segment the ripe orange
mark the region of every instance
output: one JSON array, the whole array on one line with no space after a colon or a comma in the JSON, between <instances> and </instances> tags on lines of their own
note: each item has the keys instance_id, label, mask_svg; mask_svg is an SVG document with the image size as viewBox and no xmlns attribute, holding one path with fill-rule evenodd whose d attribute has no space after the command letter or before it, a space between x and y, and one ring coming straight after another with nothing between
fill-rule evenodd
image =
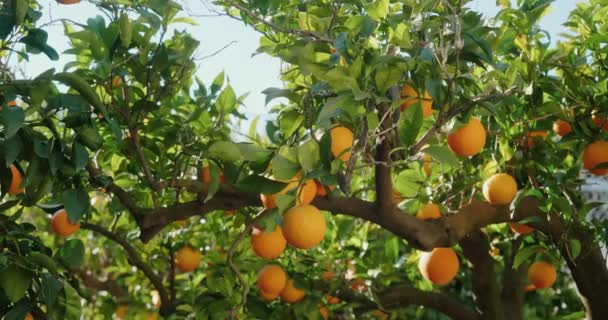
<instances>
[{"instance_id":1,"label":"ripe orange","mask_svg":"<svg viewBox=\"0 0 608 320\"><path fill-rule=\"evenodd\" d=\"M256 255L262 258L267 259L274 259L279 257L285 249L286 245L286 239L284 238L282 230L280 226L276 226L275 231L265 233L263 229L253 228L251 239L251 244L252 248Z\"/></svg>"},{"instance_id":2,"label":"ripe orange","mask_svg":"<svg viewBox=\"0 0 608 320\"><path fill-rule=\"evenodd\" d=\"M259 290L259 294L261 299L264 301L269 302L277 299L279 295L279 293L267 293L262 290Z\"/></svg>"},{"instance_id":3,"label":"ripe orange","mask_svg":"<svg viewBox=\"0 0 608 320\"><path fill-rule=\"evenodd\" d=\"M280 266L276 265L267 265L259 271L257 279L257 284L260 290L268 294L279 294L283 289L286 285L287 279L286 275L284 271Z\"/></svg>"},{"instance_id":4,"label":"ripe orange","mask_svg":"<svg viewBox=\"0 0 608 320\"><path fill-rule=\"evenodd\" d=\"M551 287L554 283L556 281L557 275L555 267L551 264L547 262L541 261L537 261L532 264L529 268L528 273L528 278L535 288L542 289Z\"/></svg>"},{"instance_id":5,"label":"ripe orange","mask_svg":"<svg viewBox=\"0 0 608 320\"><path fill-rule=\"evenodd\" d=\"M269 210L272 209L276 208L276 194L272 194L268 195L264 194L260 194L260 197L263 207Z\"/></svg>"},{"instance_id":6,"label":"ripe orange","mask_svg":"<svg viewBox=\"0 0 608 320\"><path fill-rule=\"evenodd\" d=\"M287 211L287 212L283 217L283 233L288 243L296 248L305 249L309 249L317 245L323 240L326 229L326 224L322 213L315 207L311 205L304 205L302 206L296 206Z\"/></svg>"},{"instance_id":7,"label":"ripe orange","mask_svg":"<svg viewBox=\"0 0 608 320\"><path fill-rule=\"evenodd\" d=\"M155 306L156 308L160 309L162 302L158 291L157 290L153 290L151 293L152 298L152 302Z\"/></svg>"},{"instance_id":8,"label":"ripe orange","mask_svg":"<svg viewBox=\"0 0 608 320\"><path fill-rule=\"evenodd\" d=\"M402 88L401 97L406 100L400 105L400 110L403 111L410 106L420 102L420 107L422 107L423 116L428 117L432 115L433 111L432 106L433 102L432 98L429 93L425 90L421 99L419 93L409 84L407 84Z\"/></svg>"},{"instance_id":9,"label":"ripe orange","mask_svg":"<svg viewBox=\"0 0 608 320\"><path fill-rule=\"evenodd\" d=\"M485 198L490 204L495 205L503 205L510 204L515 197L518 190L517 185L515 179L511 175L503 173L498 173L500 174L495 174L489 178L484 182L482 191Z\"/></svg>"},{"instance_id":10,"label":"ripe orange","mask_svg":"<svg viewBox=\"0 0 608 320\"><path fill-rule=\"evenodd\" d=\"M24 188L21 188L21 186L23 179L21 174L15 165L10 165L10 169L12 174L12 177L11 184L8 191L9 194L14 196L15 195L21 194L24 192Z\"/></svg>"},{"instance_id":11,"label":"ripe orange","mask_svg":"<svg viewBox=\"0 0 608 320\"><path fill-rule=\"evenodd\" d=\"M328 295L326 298L328 304L337 304L341 302L340 298L334 296Z\"/></svg>"},{"instance_id":12,"label":"ripe orange","mask_svg":"<svg viewBox=\"0 0 608 320\"><path fill-rule=\"evenodd\" d=\"M24 320L34 320L34 319L33 315L29 312L27 312L25 316Z\"/></svg>"},{"instance_id":13,"label":"ripe orange","mask_svg":"<svg viewBox=\"0 0 608 320\"><path fill-rule=\"evenodd\" d=\"M418 210L416 217L421 220L434 219L440 218L442 215L440 211L440 209L438 205L433 203L428 203Z\"/></svg>"},{"instance_id":14,"label":"ripe orange","mask_svg":"<svg viewBox=\"0 0 608 320\"><path fill-rule=\"evenodd\" d=\"M530 148L534 146L534 139L537 137L542 138L540 139L545 140L547 136L547 131L542 130L540 131L532 131L528 133L527 142L528 147Z\"/></svg>"},{"instance_id":15,"label":"ripe orange","mask_svg":"<svg viewBox=\"0 0 608 320\"><path fill-rule=\"evenodd\" d=\"M432 174L433 160L431 156L427 154L424 154L423 159L423 170L427 176L430 176Z\"/></svg>"},{"instance_id":16,"label":"ripe orange","mask_svg":"<svg viewBox=\"0 0 608 320\"><path fill-rule=\"evenodd\" d=\"M595 125L602 128L603 131L608 131L608 119L599 116L595 114L595 111L594 114L592 116L592 120Z\"/></svg>"},{"instance_id":17,"label":"ripe orange","mask_svg":"<svg viewBox=\"0 0 608 320\"><path fill-rule=\"evenodd\" d=\"M320 306L319 308L319 312L324 320L328 320L329 318L329 310L324 306Z\"/></svg>"},{"instance_id":18,"label":"ripe orange","mask_svg":"<svg viewBox=\"0 0 608 320\"><path fill-rule=\"evenodd\" d=\"M553 131L557 134L562 137L566 135L572 131L572 127L571 127L570 123L564 120L558 119L553 124Z\"/></svg>"},{"instance_id":19,"label":"ripe orange","mask_svg":"<svg viewBox=\"0 0 608 320\"><path fill-rule=\"evenodd\" d=\"M296 287L292 279L288 279L290 280L287 280L286 284L282 291L280 292L280 296L282 300L288 303L296 303L300 301L304 298L305 294L305 292Z\"/></svg>"},{"instance_id":20,"label":"ripe orange","mask_svg":"<svg viewBox=\"0 0 608 320\"><path fill-rule=\"evenodd\" d=\"M377 309L372 312L372 314L373 316L378 319L384 320L388 319L388 315L380 310Z\"/></svg>"},{"instance_id":21,"label":"ripe orange","mask_svg":"<svg viewBox=\"0 0 608 320\"><path fill-rule=\"evenodd\" d=\"M203 168L201 172L201 179L204 183L209 184L211 181L211 175L210 170L208 166L203 167ZM219 181L220 185L224 183L224 179L223 172L220 171Z\"/></svg>"},{"instance_id":22,"label":"ripe orange","mask_svg":"<svg viewBox=\"0 0 608 320\"><path fill-rule=\"evenodd\" d=\"M512 221L509 225L510 229L515 233L524 235L529 234L535 231L535 229L525 224L521 224L513 222Z\"/></svg>"},{"instance_id":23,"label":"ripe orange","mask_svg":"<svg viewBox=\"0 0 608 320\"><path fill-rule=\"evenodd\" d=\"M12 107L18 106L17 102L14 100L10 100L12 101L7 102L7 106ZM0 109L1 111L1 107Z\"/></svg>"},{"instance_id":24,"label":"ripe orange","mask_svg":"<svg viewBox=\"0 0 608 320\"><path fill-rule=\"evenodd\" d=\"M127 310L128 308L127 304L121 304L116 308L115 313L116 317L120 319L124 319L127 313Z\"/></svg>"},{"instance_id":25,"label":"ripe orange","mask_svg":"<svg viewBox=\"0 0 608 320\"><path fill-rule=\"evenodd\" d=\"M584 167L592 173L596 175L608 175L608 168L601 168L593 169L603 163L608 162L608 142L604 141L596 141L586 146L583 155L583 159Z\"/></svg>"},{"instance_id":26,"label":"ripe orange","mask_svg":"<svg viewBox=\"0 0 608 320\"><path fill-rule=\"evenodd\" d=\"M361 278L356 278L351 281L350 286L351 289L357 292L363 292L367 291L368 288L366 284L365 285L365 280Z\"/></svg>"},{"instance_id":27,"label":"ripe orange","mask_svg":"<svg viewBox=\"0 0 608 320\"><path fill-rule=\"evenodd\" d=\"M58 3L68 5L72 4L76 4L82 1L80 0L57 0Z\"/></svg>"},{"instance_id":28,"label":"ripe orange","mask_svg":"<svg viewBox=\"0 0 608 320\"><path fill-rule=\"evenodd\" d=\"M189 246L184 246L177 251L175 255L175 265L183 272L190 272L196 270L199 266L201 258L201 253L197 250Z\"/></svg>"},{"instance_id":29,"label":"ripe orange","mask_svg":"<svg viewBox=\"0 0 608 320\"><path fill-rule=\"evenodd\" d=\"M306 205L312 203L316 195L317 191L317 185L313 179L309 179L302 184L298 189L296 193L296 205Z\"/></svg>"},{"instance_id":30,"label":"ripe orange","mask_svg":"<svg viewBox=\"0 0 608 320\"><path fill-rule=\"evenodd\" d=\"M323 184L318 181L315 180L315 182L317 186L317 190L316 195L322 197L327 196L329 189L329 192L332 192L337 187L334 185L324 186Z\"/></svg>"},{"instance_id":31,"label":"ripe orange","mask_svg":"<svg viewBox=\"0 0 608 320\"><path fill-rule=\"evenodd\" d=\"M329 271L324 271L322 274L322 278L327 281L331 281L335 279L336 277L336 276L335 272Z\"/></svg>"},{"instance_id":32,"label":"ripe orange","mask_svg":"<svg viewBox=\"0 0 608 320\"><path fill-rule=\"evenodd\" d=\"M122 83L122 78L120 76L116 75L117 76L114 76L111 83L111 87L114 89L119 88Z\"/></svg>"},{"instance_id":33,"label":"ripe orange","mask_svg":"<svg viewBox=\"0 0 608 320\"><path fill-rule=\"evenodd\" d=\"M422 253L418 265L419 270L425 279L426 279L437 285L444 285L450 282L456 275L459 269L459 260L452 248L436 248L429 252Z\"/></svg>"},{"instance_id":34,"label":"ripe orange","mask_svg":"<svg viewBox=\"0 0 608 320\"><path fill-rule=\"evenodd\" d=\"M79 223L74 224L70 222L66 209L60 209L52 216L51 220L52 228L55 234L65 237L69 236L73 234L78 231L80 227Z\"/></svg>"},{"instance_id":35,"label":"ripe orange","mask_svg":"<svg viewBox=\"0 0 608 320\"><path fill-rule=\"evenodd\" d=\"M354 140L354 136L353 132L349 129L345 127L341 126L335 126L330 130L331 142L331 151L334 157L338 157L341 161L345 162L349 160L351 156L350 148L352 147Z\"/></svg>"},{"instance_id":36,"label":"ripe orange","mask_svg":"<svg viewBox=\"0 0 608 320\"><path fill-rule=\"evenodd\" d=\"M535 288L534 284L528 284L528 286L527 284L525 288L524 288L526 292L528 292L536 290L536 286Z\"/></svg>"},{"instance_id":37,"label":"ripe orange","mask_svg":"<svg viewBox=\"0 0 608 320\"><path fill-rule=\"evenodd\" d=\"M448 145L453 152L462 157L468 157L480 153L486 142L486 131L481 122L476 118L471 118L468 124L451 133L447 137Z\"/></svg>"}]
</instances>

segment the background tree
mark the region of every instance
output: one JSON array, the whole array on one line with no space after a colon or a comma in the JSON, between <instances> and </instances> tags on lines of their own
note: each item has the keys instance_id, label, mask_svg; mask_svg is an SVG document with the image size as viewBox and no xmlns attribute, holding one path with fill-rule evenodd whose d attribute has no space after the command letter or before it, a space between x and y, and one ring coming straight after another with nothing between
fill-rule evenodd
<instances>
[{"instance_id":1,"label":"background tree","mask_svg":"<svg viewBox=\"0 0 608 320\"><path fill-rule=\"evenodd\" d=\"M566 24L573 32L554 47L536 23L552 2L545 0L518 1L518 8L499 0L503 10L490 22L466 7L467 0L399 1L217 1L227 14L254 27L261 35L259 51L284 60L283 87L264 91L277 119L266 124L262 136L254 120L248 133L234 134L244 117L240 110L245 98L236 94L222 72L209 86L194 77L197 41L181 27L191 22L177 2L156 0L95 2L101 13L84 24L63 21L75 60L61 71L47 70L33 79L18 79L10 72L3 73L0 88L2 135L0 185L2 194L0 274L0 313L7 319L137 318L248 318L275 319L364 318L487 319L608 318L608 270L599 245L606 242L606 223L585 220L586 213L598 204L585 202L580 191L582 167L596 175L608 174L607 93L604 13L608 1L592 0L577 7ZM58 53L46 43L47 34L37 22L43 11L38 3L29 0L1 1L0 56L8 71L13 54L22 59L39 52L57 60Z\"/></svg>"}]
</instances>

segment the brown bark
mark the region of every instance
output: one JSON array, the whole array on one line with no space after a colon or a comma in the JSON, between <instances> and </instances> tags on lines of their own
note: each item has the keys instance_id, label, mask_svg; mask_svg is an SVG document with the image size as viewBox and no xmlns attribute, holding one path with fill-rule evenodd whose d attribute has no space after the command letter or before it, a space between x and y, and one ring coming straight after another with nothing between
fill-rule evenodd
<instances>
[{"instance_id":1,"label":"brown bark","mask_svg":"<svg viewBox=\"0 0 608 320\"><path fill-rule=\"evenodd\" d=\"M522 241L522 237L519 237L513 241L512 240L510 252L505 252L505 266L502 279L502 288L501 299L506 319L513 320L523 320L523 311L525 296L525 288L527 276L527 264L523 264L513 269L513 264L514 260Z\"/></svg>"}]
</instances>

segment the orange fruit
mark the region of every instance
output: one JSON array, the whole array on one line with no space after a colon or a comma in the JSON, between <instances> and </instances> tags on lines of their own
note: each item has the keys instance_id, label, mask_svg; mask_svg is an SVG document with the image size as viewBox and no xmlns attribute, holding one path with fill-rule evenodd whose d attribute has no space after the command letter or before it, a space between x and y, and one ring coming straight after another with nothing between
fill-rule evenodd
<instances>
[{"instance_id":1,"label":"orange fruit","mask_svg":"<svg viewBox=\"0 0 608 320\"><path fill-rule=\"evenodd\" d=\"M210 170L208 166L204 166L201 172L201 179L204 183L209 184L211 181ZM219 181L220 185L224 183L224 179L223 172L220 171Z\"/></svg>"},{"instance_id":2,"label":"orange fruit","mask_svg":"<svg viewBox=\"0 0 608 320\"><path fill-rule=\"evenodd\" d=\"M535 288L534 284L528 284L528 286L527 284L525 288L524 288L526 292L528 292L536 290L536 286Z\"/></svg>"},{"instance_id":3,"label":"orange fruit","mask_svg":"<svg viewBox=\"0 0 608 320\"><path fill-rule=\"evenodd\" d=\"M227 210L225 211L224 212L224 216L228 217L233 216L236 214L236 210Z\"/></svg>"},{"instance_id":4,"label":"orange fruit","mask_svg":"<svg viewBox=\"0 0 608 320\"><path fill-rule=\"evenodd\" d=\"M361 278L356 278L351 281L350 286L351 289L357 292L363 292L367 291L368 288L366 284L365 285L365 280Z\"/></svg>"},{"instance_id":5,"label":"orange fruit","mask_svg":"<svg viewBox=\"0 0 608 320\"><path fill-rule=\"evenodd\" d=\"M319 308L319 312L321 316L324 320L328 320L329 318L329 310L324 306L320 306Z\"/></svg>"},{"instance_id":6,"label":"orange fruit","mask_svg":"<svg viewBox=\"0 0 608 320\"><path fill-rule=\"evenodd\" d=\"M310 179L301 184L296 193L296 205L306 205L312 203L317 193L317 185L313 179Z\"/></svg>"},{"instance_id":7,"label":"orange fruit","mask_svg":"<svg viewBox=\"0 0 608 320\"><path fill-rule=\"evenodd\" d=\"M324 271L322 274L322 278L327 281L331 281L335 279L336 278L336 274L334 272L330 271Z\"/></svg>"},{"instance_id":8,"label":"orange fruit","mask_svg":"<svg viewBox=\"0 0 608 320\"><path fill-rule=\"evenodd\" d=\"M286 214L283 217L283 233L288 243L296 248L305 249L309 249L317 245L323 240L326 229L326 224L322 213L315 207L311 205L304 205L302 206L296 206L288 210Z\"/></svg>"},{"instance_id":9,"label":"orange fruit","mask_svg":"<svg viewBox=\"0 0 608 320\"><path fill-rule=\"evenodd\" d=\"M442 215L440 211L440 209L438 205L433 203L428 203L418 210L416 217L421 220L434 219L440 218Z\"/></svg>"},{"instance_id":10,"label":"orange fruit","mask_svg":"<svg viewBox=\"0 0 608 320\"><path fill-rule=\"evenodd\" d=\"M74 224L70 222L66 209L60 209L52 216L51 220L52 228L55 234L65 237L69 236L73 234L78 231L80 227L79 223Z\"/></svg>"},{"instance_id":11,"label":"orange fruit","mask_svg":"<svg viewBox=\"0 0 608 320\"><path fill-rule=\"evenodd\" d=\"M481 122L476 118L471 118L468 124L454 131L447 136L448 145L453 152L462 157L468 157L480 153L486 142L486 131Z\"/></svg>"},{"instance_id":12,"label":"orange fruit","mask_svg":"<svg viewBox=\"0 0 608 320\"><path fill-rule=\"evenodd\" d=\"M540 131L532 131L528 133L527 142L528 147L530 148L534 146L534 141L537 136L543 140L545 140L547 136L547 131L542 130Z\"/></svg>"},{"instance_id":13,"label":"orange fruit","mask_svg":"<svg viewBox=\"0 0 608 320\"><path fill-rule=\"evenodd\" d=\"M586 146L583 153L583 158L584 168L588 170L592 173L596 175L608 175L608 168L601 168L593 169L603 163L608 162L608 142L604 141L596 141Z\"/></svg>"},{"instance_id":14,"label":"orange fruit","mask_svg":"<svg viewBox=\"0 0 608 320\"><path fill-rule=\"evenodd\" d=\"M121 304L116 308L115 313L116 317L120 319L124 319L127 313L128 306L126 305L128 304Z\"/></svg>"},{"instance_id":15,"label":"orange fruit","mask_svg":"<svg viewBox=\"0 0 608 320\"><path fill-rule=\"evenodd\" d=\"M260 197L263 207L269 210L272 209L276 208L276 194L267 195L265 194L260 194Z\"/></svg>"},{"instance_id":16,"label":"orange fruit","mask_svg":"<svg viewBox=\"0 0 608 320\"><path fill-rule=\"evenodd\" d=\"M423 277L428 280L437 285L444 285L450 282L456 275L459 269L459 260L452 248L436 248L429 252L423 253L419 260L418 267Z\"/></svg>"},{"instance_id":17,"label":"orange fruit","mask_svg":"<svg viewBox=\"0 0 608 320\"><path fill-rule=\"evenodd\" d=\"M155 307L160 309L162 302L158 291L157 290L153 290L152 292L151 290L152 302L155 306Z\"/></svg>"},{"instance_id":18,"label":"orange fruit","mask_svg":"<svg viewBox=\"0 0 608 320\"><path fill-rule=\"evenodd\" d=\"M431 156L427 154L424 154L423 159L423 170L427 176L430 176L432 174L433 160Z\"/></svg>"},{"instance_id":19,"label":"orange fruit","mask_svg":"<svg viewBox=\"0 0 608 320\"><path fill-rule=\"evenodd\" d=\"M119 88L122 83L122 80L120 76L116 75L117 76L114 76L111 83L111 87L114 89Z\"/></svg>"},{"instance_id":20,"label":"orange fruit","mask_svg":"<svg viewBox=\"0 0 608 320\"><path fill-rule=\"evenodd\" d=\"M317 190L316 195L322 197L327 196L329 189L329 192L332 192L337 187L334 185L324 186L323 184L318 181L315 180L315 182L317 186Z\"/></svg>"},{"instance_id":21,"label":"orange fruit","mask_svg":"<svg viewBox=\"0 0 608 320\"><path fill-rule=\"evenodd\" d=\"M284 238L282 230L280 226L276 226L275 230L268 232L263 232L265 230L254 227L252 232L251 241L251 245L253 250L257 256L266 259L274 259L279 257L285 249L286 245L286 239Z\"/></svg>"},{"instance_id":22,"label":"orange fruit","mask_svg":"<svg viewBox=\"0 0 608 320\"><path fill-rule=\"evenodd\" d=\"M262 290L259 290L259 292L260 298L264 301L269 302L275 300L279 297L279 293L267 293Z\"/></svg>"},{"instance_id":23,"label":"orange fruit","mask_svg":"<svg viewBox=\"0 0 608 320\"><path fill-rule=\"evenodd\" d=\"M492 246L490 250L490 254L492 257L496 257L500 255L500 249L498 247Z\"/></svg>"},{"instance_id":24,"label":"orange fruit","mask_svg":"<svg viewBox=\"0 0 608 320\"><path fill-rule=\"evenodd\" d=\"M530 266L528 270L528 278L531 283L536 287L534 288L542 289L551 287L557 279L557 275L555 267L551 264L543 261L537 261Z\"/></svg>"},{"instance_id":25,"label":"orange fruit","mask_svg":"<svg viewBox=\"0 0 608 320\"><path fill-rule=\"evenodd\" d=\"M432 115L433 111L432 106L433 102L432 98L429 93L425 90L421 99L419 93L409 84L407 84L402 88L401 97L406 100L401 104L400 109L402 112L410 106L420 102L420 107L422 107L423 116L428 117Z\"/></svg>"},{"instance_id":26,"label":"orange fruit","mask_svg":"<svg viewBox=\"0 0 608 320\"><path fill-rule=\"evenodd\" d=\"M280 296L282 300L288 303L296 303L300 301L304 298L305 294L305 292L296 287L292 279L288 279L283 289L280 293Z\"/></svg>"},{"instance_id":27,"label":"orange fruit","mask_svg":"<svg viewBox=\"0 0 608 320\"><path fill-rule=\"evenodd\" d=\"M27 312L25 316L24 320L34 320L34 319L33 315L29 312Z\"/></svg>"},{"instance_id":28,"label":"orange fruit","mask_svg":"<svg viewBox=\"0 0 608 320\"><path fill-rule=\"evenodd\" d=\"M7 106L12 107L18 106L17 102L14 100L9 101L7 102Z\"/></svg>"},{"instance_id":29,"label":"orange fruit","mask_svg":"<svg viewBox=\"0 0 608 320\"><path fill-rule=\"evenodd\" d=\"M373 316L378 319L384 320L388 319L388 315L380 310L377 309L372 312L372 314Z\"/></svg>"},{"instance_id":30,"label":"orange fruit","mask_svg":"<svg viewBox=\"0 0 608 320\"><path fill-rule=\"evenodd\" d=\"M257 278L257 284L259 289L264 292L268 294L279 294L283 289L286 285L287 281L286 275L284 271L280 266L276 265L267 265L259 271Z\"/></svg>"},{"instance_id":31,"label":"orange fruit","mask_svg":"<svg viewBox=\"0 0 608 320\"><path fill-rule=\"evenodd\" d=\"M75 4L79 3L80 2L82 1L80 0L57 0L58 3L66 5Z\"/></svg>"},{"instance_id":32,"label":"orange fruit","mask_svg":"<svg viewBox=\"0 0 608 320\"><path fill-rule=\"evenodd\" d=\"M396 189L393 189L393 196L392 201L394 205L399 205L404 198L403 197Z\"/></svg>"},{"instance_id":33,"label":"orange fruit","mask_svg":"<svg viewBox=\"0 0 608 320\"><path fill-rule=\"evenodd\" d=\"M503 205L510 204L515 197L518 190L517 185L515 179L511 175L504 173L499 173L493 175L484 182L482 191L485 198L490 204L495 205Z\"/></svg>"},{"instance_id":34,"label":"orange fruit","mask_svg":"<svg viewBox=\"0 0 608 320\"><path fill-rule=\"evenodd\" d=\"M597 126L602 128L603 131L608 131L608 119L599 116L595 114L597 112L593 112L592 119L593 123Z\"/></svg>"},{"instance_id":35,"label":"orange fruit","mask_svg":"<svg viewBox=\"0 0 608 320\"><path fill-rule=\"evenodd\" d=\"M341 302L340 298L333 296L329 295L326 297L327 303L332 305L335 304L339 304Z\"/></svg>"},{"instance_id":36,"label":"orange fruit","mask_svg":"<svg viewBox=\"0 0 608 320\"><path fill-rule=\"evenodd\" d=\"M570 123L564 120L558 119L553 124L553 131L557 134L562 137L566 135L572 131L572 127L571 127Z\"/></svg>"},{"instance_id":37,"label":"orange fruit","mask_svg":"<svg viewBox=\"0 0 608 320\"><path fill-rule=\"evenodd\" d=\"M334 157L339 158L343 163L349 160L351 156L351 152L350 150L354 142L354 136L353 132L349 129L345 127L341 126L335 126L330 129L331 143L331 151Z\"/></svg>"},{"instance_id":38,"label":"orange fruit","mask_svg":"<svg viewBox=\"0 0 608 320\"><path fill-rule=\"evenodd\" d=\"M197 250L189 246L184 246L178 250L175 254L175 265L183 272L190 272L196 270L199 266L201 259L201 253Z\"/></svg>"},{"instance_id":39,"label":"orange fruit","mask_svg":"<svg viewBox=\"0 0 608 320\"><path fill-rule=\"evenodd\" d=\"M12 174L12 177L11 184L8 191L9 194L14 196L15 195L21 194L24 192L24 188L20 187L22 183L23 179L21 174L15 165L10 165L10 169Z\"/></svg>"},{"instance_id":40,"label":"orange fruit","mask_svg":"<svg viewBox=\"0 0 608 320\"><path fill-rule=\"evenodd\" d=\"M535 231L535 229L525 224L521 224L513 222L512 221L509 225L510 229L515 233L524 235L529 234Z\"/></svg>"}]
</instances>

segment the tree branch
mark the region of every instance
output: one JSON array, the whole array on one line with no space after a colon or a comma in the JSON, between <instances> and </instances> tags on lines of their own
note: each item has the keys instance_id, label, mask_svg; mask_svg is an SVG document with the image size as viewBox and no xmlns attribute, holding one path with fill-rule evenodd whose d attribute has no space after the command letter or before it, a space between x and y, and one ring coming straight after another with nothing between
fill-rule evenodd
<instances>
[{"instance_id":1,"label":"tree branch","mask_svg":"<svg viewBox=\"0 0 608 320\"><path fill-rule=\"evenodd\" d=\"M88 289L95 291L105 291L109 293L114 297L119 298L127 296L128 292L123 288L117 284L111 279L101 280L84 270L76 268L69 270L76 275Z\"/></svg>"},{"instance_id":2,"label":"tree branch","mask_svg":"<svg viewBox=\"0 0 608 320\"><path fill-rule=\"evenodd\" d=\"M391 160L390 153L394 146L392 124L392 117L383 115L391 113L390 106L386 103L382 103L377 106L378 115L382 115L382 121L379 125L382 131L386 132L385 135L378 137L378 142L376 146L375 167L376 204L380 211L379 215L385 215L385 212L389 212L394 205L393 202L393 189L391 173Z\"/></svg>"},{"instance_id":3,"label":"tree branch","mask_svg":"<svg viewBox=\"0 0 608 320\"><path fill-rule=\"evenodd\" d=\"M505 252L504 256L505 264L502 282L502 303L505 315L506 318L512 320L523 320L523 310L525 295L525 286L527 278L527 264L523 264L514 270L513 264L523 238L519 236L511 242L511 248L510 252Z\"/></svg>"}]
</instances>

